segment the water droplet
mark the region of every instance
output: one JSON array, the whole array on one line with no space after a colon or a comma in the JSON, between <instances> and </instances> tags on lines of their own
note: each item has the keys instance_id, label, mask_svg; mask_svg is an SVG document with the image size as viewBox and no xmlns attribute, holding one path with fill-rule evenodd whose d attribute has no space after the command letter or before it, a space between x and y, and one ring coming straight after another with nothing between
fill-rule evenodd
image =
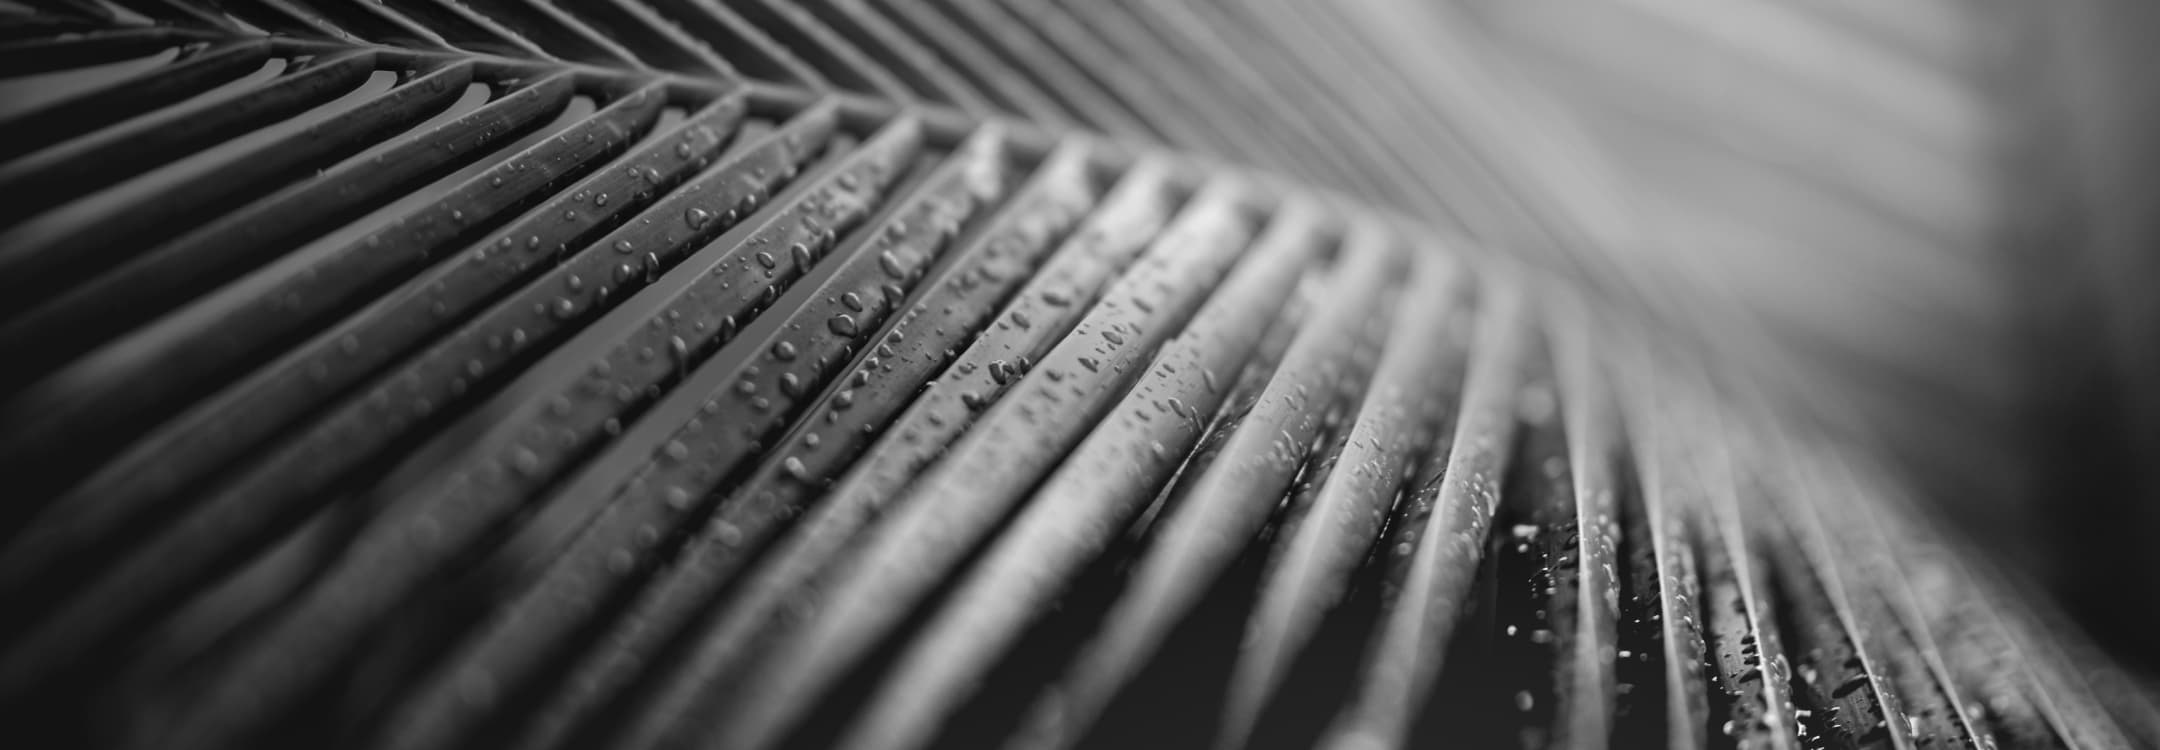
<instances>
[{"instance_id":1,"label":"water droplet","mask_svg":"<svg viewBox=\"0 0 2160 750\"><path fill-rule=\"evenodd\" d=\"M512 456L512 465L520 474L531 477L539 472L541 460L539 456L528 448L519 447Z\"/></svg>"},{"instance_id":2,"label":"water droplet","mask_svg":"<svg viewBox=\"0 0 2160 750\"><path fill-rule=\"evenodd\" d=\"M833 333L843 336L854 336L858 330L857 322L854 317L848 314L843 313L834 316L828 320L828 327Z\"/></svg>"},{"instance_id":3,"label":"water droplet","mask_svg":"<svg viewBox=\"0 0 2160 750\"><path fill-rule=\"evenodd\" d=\"M784 361L792 360L796 354L796 348L789 342L785 341L775 342L771 350L771 354L777 359Z\"/></svg>"}]
</instances>

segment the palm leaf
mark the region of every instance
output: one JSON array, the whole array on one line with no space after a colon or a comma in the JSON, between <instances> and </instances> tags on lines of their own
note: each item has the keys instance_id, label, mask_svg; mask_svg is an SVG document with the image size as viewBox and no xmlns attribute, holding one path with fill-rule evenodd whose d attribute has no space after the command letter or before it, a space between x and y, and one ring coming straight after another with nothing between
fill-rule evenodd
<instances>
[{"instance_id":1,"label":"palm leaf","mask_svg":"<svg viewBox=\"0 0 2160 750\"><path fill-rule=\"evenodd\" d=\"M1638 747L1987 744L2110 748L2160 737L2133 688L1908 500L1909 484L1786 409L1817 370L1750 387L1737 360L1798 329L1704 290L1763 280L1665 273L1667 225L1630 226L1616 185L1663 183L1604 144L1546 116L1497 47L1422 11L1304 5L842 0L464 0L43 0L0 6L0 188L11 208L0 228L0 457L14 484L0 556L0 702L58 745L211 747L275 743L393 747L1149 745L1397 746L1432 741ZM1903 243L1912 227L1893 223L1857 240Z\"/></svg>"}]
</instances>

